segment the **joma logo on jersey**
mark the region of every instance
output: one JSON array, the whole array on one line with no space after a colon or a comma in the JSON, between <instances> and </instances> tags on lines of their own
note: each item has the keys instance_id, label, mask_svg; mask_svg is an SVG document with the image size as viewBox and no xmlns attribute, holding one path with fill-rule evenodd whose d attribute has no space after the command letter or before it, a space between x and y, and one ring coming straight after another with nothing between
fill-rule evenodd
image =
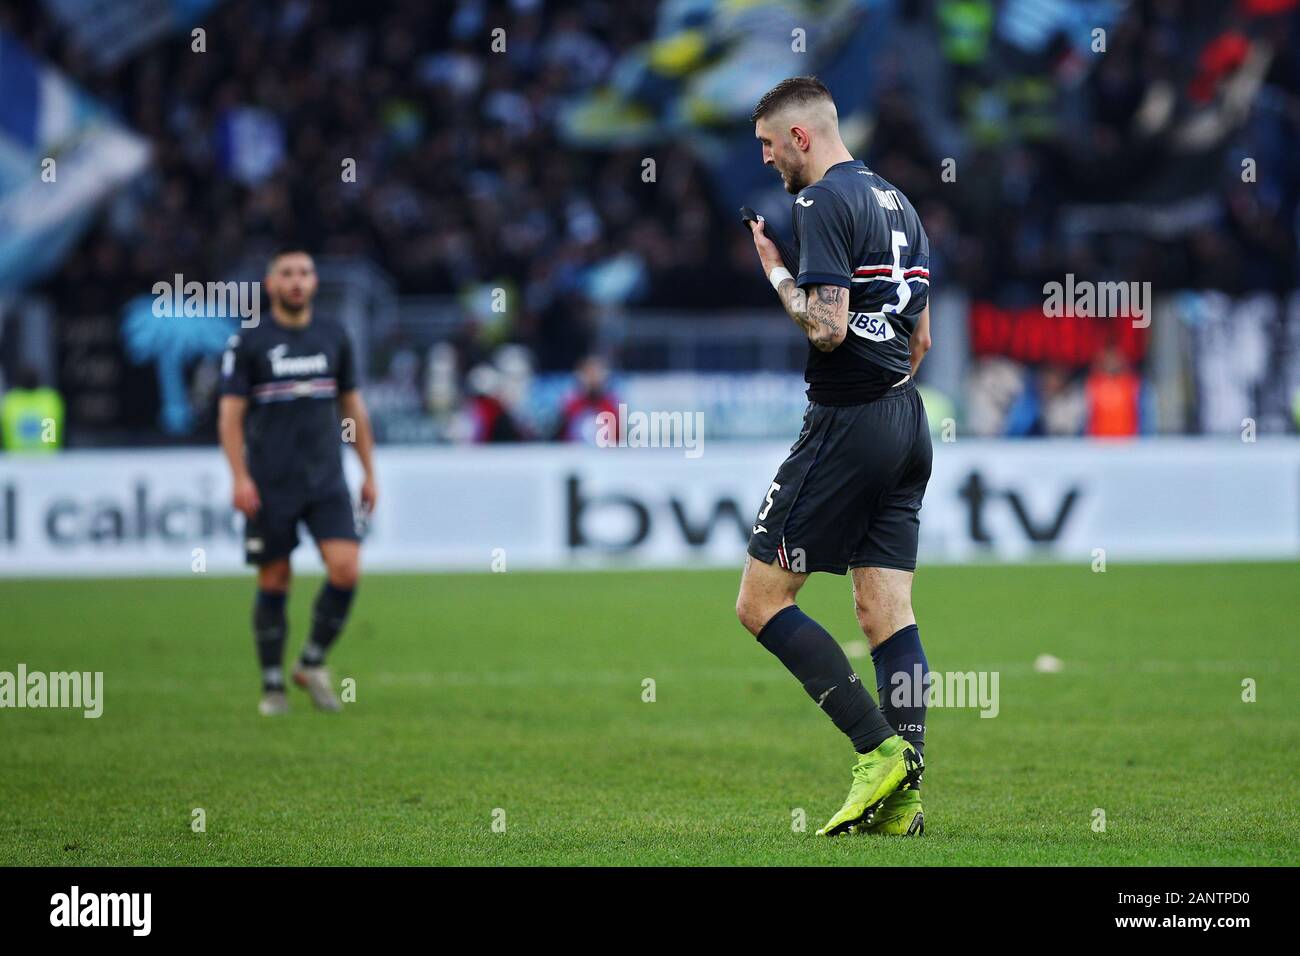
<instances>
[{"instance_id":1,"label":"joma logo on jersey","mask_svg":"<svg viewBox=\"0 0 1300 956\"><path fill-rule=\"evenodd\" d=\"M325 354L319 353L309 356L287 356L288 344L281 344L267 351L273 376L278 377L289 377L325 374L328 370L328 360Z\"/></svg>"},{"instance_id":2,"label":"joma logo on jersey","mask_svg":"<svg viewBox=\"0 0 1300 956\"><path fill-rule=\"evenodd\" d=\"M851 313L848 322L848 328L856 334L871 341L883 342L894 338L895 334L891 325L880 314L856 313Z\"/></svg>"}]
</instances>

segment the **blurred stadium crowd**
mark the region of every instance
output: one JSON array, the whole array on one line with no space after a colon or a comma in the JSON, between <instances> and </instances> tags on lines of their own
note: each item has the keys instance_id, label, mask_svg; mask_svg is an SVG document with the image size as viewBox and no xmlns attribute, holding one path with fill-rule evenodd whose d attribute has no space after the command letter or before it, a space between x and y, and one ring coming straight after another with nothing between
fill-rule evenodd
<instances>
[{"instance_id":1,"label":"blurred stadium crowd","mask_svg":"<svg viewBox=\"0 0 1300 956\"><path fill-rule=\"evenodd\" d=\"M151 148L149 168L116 196L55 270L26 291L50 299L57 317L112 312L172 274L214 278L286 241L380 264L403 294L452 296L465 316L453 338L455 381L474 423L454 434L471 441L583 435L564 411L541 430L517 423L484 372L499 345L523 346L535 369L570 380L585 355L621 361L608 316L648 308L697 323L701 312L775 309L735 215L737 190L773 194L741 108L795 63L826 76L839 97L846 76L862 75L861 97L844 96L841 112L850 146L913 199L930 234L935 288L959 291L967 327L960 381L927 382L942 405L978 434L1047 435L1229 430L1240 408L1292 431L1300 414L1300 306L1295 298L1300 210L1300 16L1297 0L915 0L823 3L465 0L452 4L231 0L205 10L206 52L195 56L184 34L150 42L109 65L91 60L48 2L5 7L0 27L113 109ZM1026 315L1042 311L1043 285L1070 274L1096 281L1149 281L1183 333L1162 347L1177 350L1188 411L1161 419L1162 398L1151 358L1157 331L1130 342L1102 335L1090 350L1035 347ZM842 43L771 64L772 78L750 69L764 28L784 47L803 18L832 25ZM606 406L604 368L587 362L572 395L553 399L556 409ZM393 376L392 357L434 345L397 339L372 343L372 380ZM484 289L506 288L511 308L496 317L475 305ZM1230 332L1249 324L1250 367L1223 355L1244 348ZM1273 306L1242 311L1233 304L1263 294ZM122 403L122 416L151 406L149 395ZM505 28L505 50L493 53L490 31ZM888 46L870 47L882 24L888 21ZM344 160L355 159L355 182L340 174Z\"/></svg>"}]
</instances>

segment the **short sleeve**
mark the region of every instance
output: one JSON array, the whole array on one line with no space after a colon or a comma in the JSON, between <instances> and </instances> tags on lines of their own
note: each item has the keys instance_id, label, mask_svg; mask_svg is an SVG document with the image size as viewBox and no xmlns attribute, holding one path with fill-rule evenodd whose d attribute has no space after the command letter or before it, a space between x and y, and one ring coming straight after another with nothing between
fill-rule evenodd
<instances>
[{"instance_id":1,"label":"short sleeve","mask_svg":"<svg viewBox=\"0 0 1300 956\"><path fill-rule=\"evenodd\" d=\"M794 226L799 248L799 273L796 280L799 287L816 284L828 284L850 289L853 269L850 261L852 236L851 217L847 206L840 197L828 190L811 187L802 192L796 200L793 215Z\"/></svg>"},{"instance_id":2,"label":"short sleeve","mask_svg":"<svg viewBox=\"0 0 1300 956\"><path fill-rule=\"evenodd\" d=\"M351 337L345 328L341 335L341 340L338 354L336 380L337 389L339 393L355 390L358 386L356 374L355 359L355 352Z\"/></svg>"},{"instance_id":3,"label":"short sleeve","mask_svg":"<svg viewBox=\"0 0 1300 956\"><path fill-rule=\"evenodd\" d=\"M230 336L222 356L220 384L220 394L244 397L249 395L252 383L251 366L251 355L238 334Z\"/></svg>"}]
</instances>

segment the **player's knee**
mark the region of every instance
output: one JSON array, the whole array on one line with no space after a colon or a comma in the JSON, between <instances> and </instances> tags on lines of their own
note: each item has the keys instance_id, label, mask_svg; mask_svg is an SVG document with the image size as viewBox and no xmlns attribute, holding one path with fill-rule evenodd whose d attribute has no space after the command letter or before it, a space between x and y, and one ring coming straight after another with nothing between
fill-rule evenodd
<instances>
[{"instance_id":1,"label":"player's knee","mask_svg":"<svg viewBox=\"0 0 1300 956\"><path fill-rule=\"evenodd\" d=\"M352 590L357 586L360 576L359 561L356 556L332 560L327 566L327 574L330 584L341 590Z\"/></svg>"},{"instance_id":2,"label":"player's knee","mask_svg":"<svg viewBox=\"0 0 1300 956\"><path fill-rule=\"evenodd\" d=\"M904 601L863 602L855 599L855 609L859 625L863 633L873 647L886 640L899 630L915 620L911 610L910 602Z\"/></svg>"},{"instance_id":3,"label":"player's knee","mask_svg":"<svg viewBox=\"0 0 1300 956\"><path fill-rule=\"evenodd\" d=\"M273 561L261 566L258 571L258 585L261 590L271 592L284 592L288 590L291 582L291 569L288 561Z\"/></svg>"},{"instance_id":4,"label":"player's knee","mask_svg":"<svg viewBox=\"0 0 1300 956\"><path fill-rule=\"evenodd\" d=\"M888 616L878 608L859 609L857 616L860 629L870 645L874 647L889 637L892 632L888 620Z\"/></svg>"},{"instance_id":5,"label":"player's knee","mask_svg":"<svg viewBox=\"0 0 1300 956\"><path fill-rule=\"evenodd\" d=\"M353 544L332 541L321 544L320 553L325 565L327 578L330 585L339 590L353 590L359 581L360 571L360 549Z\"/></svg>"},{"instance_id":6,"label":"player's knee","mask_svg":"<svg viewBox=\"0 0 1300 956\"><path fill-rule=\"evenodd\" d=\"M775 602L748 594L743 589L737 599L736 610L737 618L749 633L757 637L767 623L784 606Z\"/></svg>"},{"instance_id":7,"label":"player's knee","mask_svg":"<svg viewBox=\"0 0 1300 956\"><path fill-rule=\"evenodd\" d=\"M855 597L855 610L858 623L864 635L873 646L885 640L902 626L901 622L909 616L909 610L887 600L862 600Z\"/></svg>"},{"instance_id":8,"label":"player's knee","mask_svg":"<svg viewBox=\"0 0 1300 956\"><path fill-rule=\"evenodd\" d=\"M753 634L757 634L752 625L755 615L754 601L742 590L737 598L735 610L737 618L747 631Z\"/></svg>"},{"instance_id":9,"label":"player's knee","mask_svg":"<svg viewBox=\"0 0 1300 956\"><path fill-rule=\"evenodd\" d=\"M748 633L756 637L762 630L770 616L764 613L764 611L750 604L738 603L737 608L737 617Z\"/></svg>"},{"instance_id":10,"label":"player's knee","mask_svg":"<svg viewBox=\"0 0 1300 956\"><path fill-rule=\"evenodd\" d=\"M869 639L877 625L874 608L869 603L855 597L855 612L857 621L862 631Z\"/></svg>"}]
</instances>

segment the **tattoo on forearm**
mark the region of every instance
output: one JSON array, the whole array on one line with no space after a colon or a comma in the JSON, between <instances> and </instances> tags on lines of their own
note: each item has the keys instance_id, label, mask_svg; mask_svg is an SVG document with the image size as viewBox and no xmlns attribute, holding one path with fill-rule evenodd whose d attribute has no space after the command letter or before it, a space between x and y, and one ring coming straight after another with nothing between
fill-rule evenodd
<instances>
[{"instance_id":1,"label":"tattoo on forearm","mask_svg":"<svg viewBox=\"0 0 1300 956\"><path fill-rule=\"evenodd\" d=\"M823 351L832 351L843 339L837 320L847 291L837 286L817 286L811 298L790 279L781 284L779 294L788 314L803 330L815 347Z\"/></svg>"}]
</instances>

